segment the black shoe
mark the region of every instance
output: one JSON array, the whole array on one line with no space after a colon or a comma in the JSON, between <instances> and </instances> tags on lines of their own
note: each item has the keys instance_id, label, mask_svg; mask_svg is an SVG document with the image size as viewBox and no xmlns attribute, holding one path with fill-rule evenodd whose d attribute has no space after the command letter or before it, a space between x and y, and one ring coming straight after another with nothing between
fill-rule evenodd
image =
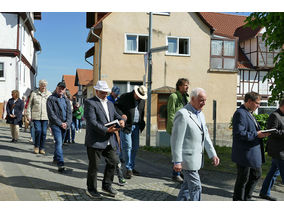
<instances>
[{"instance_id":1,"label":"black shoe","mask_svg":"<svg viewBox=\"0 0 284 213\"><path fill-rule=\"evenodd\" d=\"M183 178L179 175L175 176L173 176L172 179L172 181L180 183L183 183Z\"/></svg>"},{"instance_id":2,"label":"black shoe","mask_svg":"<svg viewBox=\"0 0 284 213\"><path fill-rule=\"evenodd\" d=\"M72 143L75 143L75 141L72 141Z\"/></svg>"},{"instance_id":3,"label":"black shoe","mask_svg":"<svg viewBox=\"0 0 284 213\"><path fill-rule=\"evenodd\" d=\"M273 197L267 195L261 194L259 194L259 196L260 198L265 199L271 201L277 201L277 199Z\"/></svg>"},{"instance_id":4,"label":"black shoe","mask_svg":"<svg viewBox=\"0 0 284 213\"><path fill-rule=\"evenodd\" d=\"M132 171L133 175L138 176L140 176L140 172L136 171L138 170L133 169Z\"/></svg>"},{"instance_id":5,"label":"black shoe","mask_svg":"<svg viewBox=\"0 0 284 213\"><path fill-rule=\"evenodd\" d=\"M88 190L87 188L86 193L87 195L92 198L96 199L100 199L101 201L102 197L101 194L95 190Z\"/></svg>"},{"instance_id":6,"label":"black shoe","mask_svg":"<svg viewBox=\"0 0 284 213\"><path fill-rule=\"evenodd\" d=\"M58 172L63 173L66 169L66 167L64 166L58 166Z\"/></svg>"},{"instance_id":7,"label":"black shoe","mask_svg":"<svg viewBox=\"0 0 284 213\"><path fill-rule=\"evenodd\" d=\"M125 186L127 183L125 179L123 178L119 178L119 180L118 185L123 186Z\"/></svg>"},{"instance_id":8,"label":"black shoe","mask_svg":"<svg viewBox=\"0 0 284 213\"><path fill-rule=\"evenodd\" d=\"M15 139L12 139L11 142L15 142Z\"/></svg>"},{"instance_id":9,"label":"black shoe","mask_svg":"<svg viewBox=\"0 0 284 213\"><path fill-rule=\"evenodd\" d=\"M118 195L118 191L113 188L110 186L108 187L102 187L102 190L112 197L116 197L114 196Z\"/></svg>"},{"instance_id":10,"label":"black shoe","mask_svg":"<svg viewBox=\"0 0 284 213\"><path fill-rule=\"evenodd\" d=\"M132 170L128 170L127 169L125 178L128 179L132 179L130 178L134 175L133 174Z\"/></svg>"},{"instance_id":11,"label":"black shoe","mask_svg":"<svg viewBox=\"0 0 284 213\"><path fill-rule=\"evenodd\" d=\"M15 143L17 143L19 141L15 139L14 142Z\"/></svg>"}]
</instances>

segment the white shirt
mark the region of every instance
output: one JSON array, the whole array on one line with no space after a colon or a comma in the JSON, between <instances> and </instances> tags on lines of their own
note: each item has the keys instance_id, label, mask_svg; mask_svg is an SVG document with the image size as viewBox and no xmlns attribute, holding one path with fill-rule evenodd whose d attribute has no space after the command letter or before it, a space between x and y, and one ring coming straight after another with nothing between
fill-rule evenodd
<instances>
[{"instance_id":1,"label":"white shirt","mask_svg":"<svg viewBox=\"0 0 284 213\"><path fill-rule=\"evenodd\" d=\"M106 97L106 99L102 99L97 96L96 96L100 101L101 102L105 112L107 116L108 121L110 121L109 114L108 106L107 105L107 101L108 101ZM107 145L110 145L110 142L109 139Z\"/></svg>"}]
</instances>

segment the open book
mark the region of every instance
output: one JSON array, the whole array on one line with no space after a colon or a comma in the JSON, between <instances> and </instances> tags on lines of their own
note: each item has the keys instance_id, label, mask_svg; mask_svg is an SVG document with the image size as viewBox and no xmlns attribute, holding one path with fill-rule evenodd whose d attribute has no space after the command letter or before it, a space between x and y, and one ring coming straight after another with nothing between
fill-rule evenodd
<instances>
[{"instance_id":1,"label":"open book","mask_svg":"<svg viewBox=\"0 0 284 213\"><path fill-rule=\"evenodd\" d=\"M105 126L109 128L110 127L114 125L115 125L115 128L120 128L120 124L118 120L117 119L113 121L105 124Z\"/></svg>"},{"instance_id":2,"label":"open book","mask_svg":"<svg viewBox=\"0 0 284 213\"><path fill-rule=\"evenodd\" d=\"M265 130L261 130L262 133L271 133L276 131L276 129L269 129Z\"/></svg>"}]
</instances>

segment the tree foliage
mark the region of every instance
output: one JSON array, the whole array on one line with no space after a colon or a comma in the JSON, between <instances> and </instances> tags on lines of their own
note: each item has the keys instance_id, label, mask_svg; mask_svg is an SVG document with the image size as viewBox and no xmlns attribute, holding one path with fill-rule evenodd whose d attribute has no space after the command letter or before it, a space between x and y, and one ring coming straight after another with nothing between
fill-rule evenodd
<instances>
[{"instance_id":1,"label":"tree foliage","mask_svg":"<svg viewBox=\"0 0 284 213\"><path fill-rule=\"evenodd\" d=\"M284 41L284 12L254 12L247 17L246 21L248 26L254 29L260 26L266 28L266 32L263 34L262 39L265 40L266 45L269 46L270 51L276 50L280 50L279 54L277 54L274 58L275 67L270 71L268 73L263 79L270 79L274 81L274 84L268 89L272 92L272 96L269 100L270 103L279 100L283 98L284 92L284 53L283 49Z\"/></svg>"}]
</instances>

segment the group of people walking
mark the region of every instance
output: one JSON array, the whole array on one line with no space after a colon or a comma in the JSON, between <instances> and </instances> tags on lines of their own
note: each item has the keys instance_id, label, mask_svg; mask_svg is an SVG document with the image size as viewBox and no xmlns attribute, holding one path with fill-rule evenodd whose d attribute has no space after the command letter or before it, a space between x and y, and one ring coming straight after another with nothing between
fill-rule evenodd
<instances>
[{"instance_id":1,"label":"group of people walking","mask_svg":"<svg viewBox=\"0 0 284 213\"><path fill-rule=\"evenodd\" d=\"M84 109L77 104L73 105L66 96L66 86L64 82L59 82L53 94L46 90L47 81L41 80L38 89L31 94L27 109L28 120L34 123L35 132L34 153L45 154L44 145L48 123L54 136L55 146L53 161L58 167L58 171L63 173L66 169L64 163L62 145L68 129L75 131L75 120L84 116L86 127L85 143L88 159L87 186L86 193L97 200L102 198L97 188L97 176L100 159L104 157L106 162L102 184L102 190L114 198L119 193L112 186L116 170L121 187L127 183L125 179L130 179L136 175L140 175L135 166L135 161L139 145L139 135L145 128L144 114L147 95L147 90L145 86L135 86L133 91L122 94L119 98L120 90L116 85L111 90L105 81L98 81L94 87L95 91L95 96L84 101ZM277 176L281 175L282 181L284 181L284 99L280 101L279 108L269 116L266 128L274 130L267 132L262 131L253 113L260 105L261 97L258 93L249 92L245 95L244 102L235 112L232 119L233 129L232 161L236 163L237 173L233 196L233 201L246 201L251 200L253 192L262 172L261 167L265 160L264 156L265 152L263 138L268 137L266 148L268 155L272 157L271 167L263 183L259 196L264 199L277 200L269 194ZM203 167L204 159L203 155L205 150L212 161L213 166L218 166L220 162L209 135L204 115L202 111L207 101L207 95L205 90L201 88L193 88L188 96L189 80L181 77L176 84L176 92L169 96L167 108L167 131L170 135L171 149L173 165L172 172L172 179L182 184L177 200L182 201L200 201L202 190L200 178L198 171ZM12 97L7 104L7 115L6 119L11 128L12 142L17 142L19 135L18 123L21 119L24 103L20 100L18 91L12 90ZM122 169L125 164L125 175Z\"/></svg>"},{"instance_id":2,"label":"group of people walking","mask_svg":"<svg viewBox=\"0 0 284 213\"><path fill-rule=\"evenodd\" d=\"M31 137L33 142L35 154L45 154L45 145L47 130L49 127L53 135L55 143L54 162L57 162L59 172L64 170L63 164L64 165L62 149L62 141L64 140L67 130L74 126L74 132L77 126L77 132L81 130L77 120L81 120L83 116L83 112L82 108L78 103L74 103L74 110L71 110L72 102L64 95L66 92L66 86L64 82L59 82L53 94L47 90L47 82L44 80L39 80L39 88L32 91L27 99L26 103L20 99L18 90L12 90L12 98L7 102L6 109L7 114L6 119L6 123L10 124L12 138L12 142L17 142L19 137L19 127L21 124L24 116L24 122L29 123L30 127ZM75 133L72 136L72 142L74 143ZM64 130L61 135L58 133ZM60 122L63 121L64 125Z\"/></svg>"}]
</instances>

